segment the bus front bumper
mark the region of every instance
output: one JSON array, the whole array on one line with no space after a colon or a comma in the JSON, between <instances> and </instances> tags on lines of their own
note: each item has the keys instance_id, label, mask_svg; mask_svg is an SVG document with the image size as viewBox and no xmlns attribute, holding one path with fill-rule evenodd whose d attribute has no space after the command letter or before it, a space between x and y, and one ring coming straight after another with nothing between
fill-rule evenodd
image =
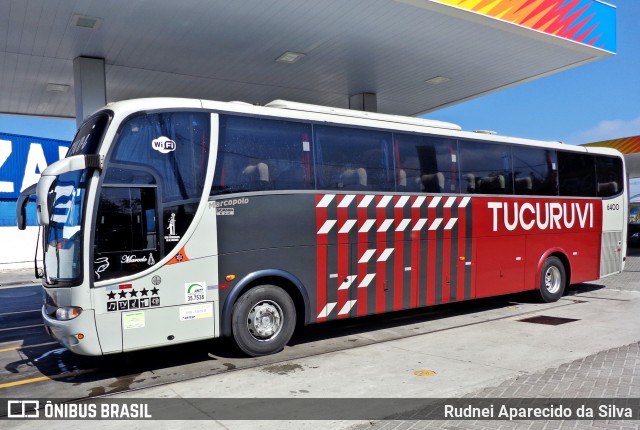
<instances>
[{"instance_id":1,"label":"bus front bumper","mask_svg":"<svg viewBox=\"0 0 640 430\"><path fill-rule=\"evenodd\" d=\"M83 310L79 316L71 320L67 320L63 321L53 318L46 313L46 308L44 305L41 312L46 332L57 340L62 345L77 354L93 356L102 355L102 351L98 339L94 315L93 310Z\"/></svg>"}]
</instances>

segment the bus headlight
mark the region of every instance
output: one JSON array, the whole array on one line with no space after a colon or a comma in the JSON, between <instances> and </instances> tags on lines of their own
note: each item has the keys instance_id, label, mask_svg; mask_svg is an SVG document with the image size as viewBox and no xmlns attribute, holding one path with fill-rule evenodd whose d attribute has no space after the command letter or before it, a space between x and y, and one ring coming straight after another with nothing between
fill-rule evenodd
<instances>
[{"instance_id":1,"label":"bus headlight","mask_svg":"<svg viewBox=\"0 0 640 430\"><path fill-rule=\"evenodd\" d=\"M56 319L64 321L73 319L79 316L82 312L82 308L78 307L62 307L57 309L55 315Z\"/></svg>"}]
</instances>

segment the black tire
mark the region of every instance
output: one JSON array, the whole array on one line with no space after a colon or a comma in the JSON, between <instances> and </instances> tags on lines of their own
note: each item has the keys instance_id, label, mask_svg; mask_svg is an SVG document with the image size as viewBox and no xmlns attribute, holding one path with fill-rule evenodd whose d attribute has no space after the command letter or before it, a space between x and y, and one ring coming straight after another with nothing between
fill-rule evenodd
<instances>
[{"instance_id":1,"label":"black tire","mask_svg":"<svg viewBox=\"0 0 640 430\"><path fill-rule=\"evenodd\" d=\"M566 273L565 266L559 258L552 256L546 259L542 267L540 275L540 284L536 294L537 297L540 301L548 303L558 301L562 296L564 292L566 284Z\"/></svg>"},{"instance_id":2,"label":"black tire","mask_svg":"<svg viewBox=\"0 0 640 430\"><path fill-rule=\"evenodd\" d=\"M296 311L294 303L289 294L279 287L271 285L262 285L250 289L241 296L234 305L232 316L232 338L235 344L241 351L250 356L259 356L272 354L281 351L289 341L294 331L296 322Z\"/></svg>"}]
</instances>

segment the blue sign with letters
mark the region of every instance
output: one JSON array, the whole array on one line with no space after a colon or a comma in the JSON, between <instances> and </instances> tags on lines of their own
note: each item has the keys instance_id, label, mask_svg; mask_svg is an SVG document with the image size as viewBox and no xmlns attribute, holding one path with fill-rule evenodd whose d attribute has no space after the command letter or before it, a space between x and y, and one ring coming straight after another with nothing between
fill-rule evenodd
<instances>
[{"instance_id":1,"label":"blue sign with letters","mask_svg":"<svg viewBox=\"0 0 640 430\"><path fill-rule=\"evenodd\" d=\"M15 225L15 202L21 191L31 185L37 182L43 170L51 164L64 157L66 154L71 142L67 141L19 135L0 133L0 225L4 226Z\"/></svg>"}]
</instances>

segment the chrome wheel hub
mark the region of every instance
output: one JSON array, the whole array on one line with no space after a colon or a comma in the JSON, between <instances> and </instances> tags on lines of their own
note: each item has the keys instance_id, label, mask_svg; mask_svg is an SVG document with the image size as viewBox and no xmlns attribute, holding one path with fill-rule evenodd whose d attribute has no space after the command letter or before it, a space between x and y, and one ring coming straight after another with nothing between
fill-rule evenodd
<instances>
[{"instance_id":1,"label":"chrome wheel hub","mask_svg":"<svg viewBox=\"0 0 640 430\"><path fill-rule=\"evenodd\" d=\"M558 267L553 266L548 268L546 272L544 277L545 287L549 293L554 294L558 292L560 288L561 284L561 273Z\"/></svg>"},{"instance_id":2,"label":"chrome wheel hub","mask_svg":"<svg viewBox=\"0 0 640 430\"><path fill-rule=\"evenodd\" d=\"M282 327L282 311L279 305L273 301L265 300L267 301L262 301L253 306L248 315L247 323L247 327L251 335L257 340L266 341L276 336L280 331Z\"/></svg>"}]
</instances>

